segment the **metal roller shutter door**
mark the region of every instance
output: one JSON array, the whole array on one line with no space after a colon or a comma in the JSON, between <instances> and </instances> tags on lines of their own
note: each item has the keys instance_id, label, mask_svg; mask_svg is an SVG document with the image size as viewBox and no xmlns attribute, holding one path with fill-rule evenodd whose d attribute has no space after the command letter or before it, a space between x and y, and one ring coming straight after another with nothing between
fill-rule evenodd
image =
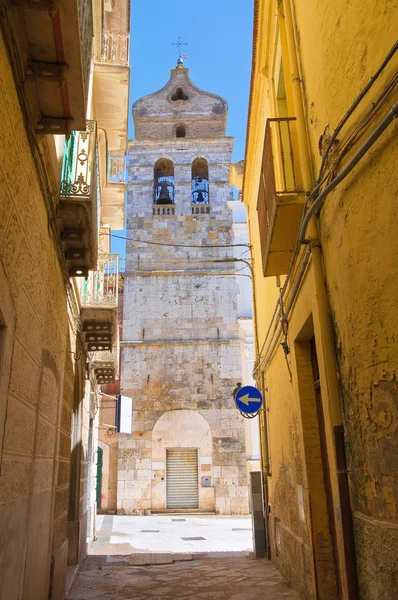
<instances>
[{"instance_id":1,"label":"metal roller shutter door","mask_svg":"<svg viewBox=\"0 0 398 600\"><path fill-rule=\"evenodd\" d=\"M199 508L198 471L198 462L197 449L175 448L167 449L166 460L167 509L195 509Z\"/></svg>"}]
</instances>

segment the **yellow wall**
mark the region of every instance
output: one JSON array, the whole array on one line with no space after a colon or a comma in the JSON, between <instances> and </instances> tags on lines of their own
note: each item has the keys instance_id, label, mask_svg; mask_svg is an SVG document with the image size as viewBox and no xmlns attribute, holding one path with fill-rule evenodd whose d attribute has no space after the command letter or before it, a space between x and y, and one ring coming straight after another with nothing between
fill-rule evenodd
<instances>
[{"instance_id":1,"label":"yellow wall","mask_svg":"<svg viewBox=\"0 0 398 600\"><path fill-rule=\"evenodd\" d=\"M396 456L397 423L396 414L397 389L394 377L398 357L396 295L397 214L396 209L397 173L396 125L392 124L353 173L328 196L319 219L321 250L313 249L307 272L288 322L288 342L290 353L286 360L279 344L264 371L268 412L268 435L270 446L271 475L268 479L272 549L275 560L305 597L315 596L315 577L309 501L322 504L322 492L311 479L318 467L313 463L309 437L312 382L308 380L309 366L302 351L311 335L308 317L312 317L319 364L327 455L336 531L336 576L342 597L349 598L347 575L347 551L344 547L334 437L336 429L344 421L360 593L361 598L393 598L398 584L393 578L393 555L389 549L396 541L398 474ZM321 5L313 1L297 0L293 3L293 20L301 86L303 135L300 140L300 166L305 166L307 148L310 178L306 190L312 184L320 166L319 139L329 125L331 132L394 44L394 21L393 7L385 4L338 1ZM261 349L279 294L275 277L263 278L257 212L256 208L266 117L277 117L276 86L280 55L284 65L289 116L300 118L300 108L292 91L297 79L293 78L285 26L289 11L285 0L280 3L259 0L255 4L254 54L243 197L248 209L255 273L255 287L259 344ZM398 62L395 56L338 137L341 148L396 71ZM379 112L363 129L363 134L342 159L340 170L397 100L396 91L387 97ZM305 523L300 515L297 484L304 487ZM325 584L318 597L333 598L335 592ZM276 546L274 530L277 518L279 522L281 546ZM328 299L331 318L327 319Z\"/></svg>"},{"instance_id":2,"label":"yellow wall","mask_svg":"<svg viewBox=\"0 0 398 600\"><path fill-rule=\"evenodd\" d=\"M398 582L393 578L394 560L389 549L393 540L397 543L396 531L398 494L397 439L397 389L393 374L398 362L396 294L397 256L397 172L398 164L396 124L392 124L362 162L326 201L320 220L320 231L342 389L341 401L344 418L351 486L354 527L357 543L358 573L361 594L365 597L392 597L398 593ZM328 124L333 128L378 67L396 40L396 17L392 5L384 4L382 10L378 3L344 2L331 3L323 14L303 1L297 1L296 8L305 91L308 130L314 164L319 167L318 139ZM341 146L397 70L398 60L395 56L339 136ZM394 90L348 155L352 155L398 99L398 92ZM320 36L310 36L313 30L321 32Z\"/></svg>"}]
</instances>

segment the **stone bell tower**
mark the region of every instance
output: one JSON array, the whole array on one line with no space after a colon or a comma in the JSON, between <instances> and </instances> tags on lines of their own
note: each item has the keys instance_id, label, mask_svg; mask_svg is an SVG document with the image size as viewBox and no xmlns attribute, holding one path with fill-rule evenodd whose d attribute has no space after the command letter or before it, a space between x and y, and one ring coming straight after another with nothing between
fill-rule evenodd
<instances>
[{"instance_id":1,"label":"stone bell tower","mask_svg":"<svg viewBox=\"0 0 398 600\"><path fill-rule=\"evenodd\" d=\"M248 493L246 469L244 420L235 408L233 393L236 383L241 380L240 347L237 320L237 283L232 258L242 254L242 248L232 248L232 212L226 203L233 199L229 176L233 139L226 136L227 104L222 98L199 89L192 82L180 58L167 83L161 90L140 99L133 106L135 137L128 145L129 171L127 215L127 245L122 352L122 393L133 398L132 435L119 435L118 511L137 514L178 510L240 514L248 513Z\"/></svg>"}]
</instances>

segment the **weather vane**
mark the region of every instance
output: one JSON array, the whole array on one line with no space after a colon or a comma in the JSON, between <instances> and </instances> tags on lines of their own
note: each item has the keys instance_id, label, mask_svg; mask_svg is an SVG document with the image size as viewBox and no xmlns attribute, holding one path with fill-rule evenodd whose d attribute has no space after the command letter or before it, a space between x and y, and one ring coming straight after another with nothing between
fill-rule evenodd
<instances>
[{"instance_id":1,"label":"weather vane","mask_svg":"<svg viewBox=\"0 0 398 600\"><path fill-rule=\"evenodd\" d=\"M190 58L189 57L181 52L181 47L185 45L188 45L188 43L184 43L181 38L182 37L178 37L178 39L176 43L172 43L172 45L174 45L178 46L179 56L179 60L186 59Z\"/></svg>"}]
</instances>

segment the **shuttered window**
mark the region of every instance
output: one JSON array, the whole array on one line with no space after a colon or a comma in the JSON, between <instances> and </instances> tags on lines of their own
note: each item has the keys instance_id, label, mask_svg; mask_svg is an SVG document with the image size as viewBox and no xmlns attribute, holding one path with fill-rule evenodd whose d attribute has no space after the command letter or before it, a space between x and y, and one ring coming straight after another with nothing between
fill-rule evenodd
<instances>
[{"instance_id":1,"label":"shuttered window","mask_svg":"<svg viewBox=\"0 0 398 600\"><path fill-rule=\"evenodd\" d=\"M197 449L177 448L167 449L166 462L167 509L195 509L199 508L198 478L198 460Z\"/></svg>"}]
</instances>

